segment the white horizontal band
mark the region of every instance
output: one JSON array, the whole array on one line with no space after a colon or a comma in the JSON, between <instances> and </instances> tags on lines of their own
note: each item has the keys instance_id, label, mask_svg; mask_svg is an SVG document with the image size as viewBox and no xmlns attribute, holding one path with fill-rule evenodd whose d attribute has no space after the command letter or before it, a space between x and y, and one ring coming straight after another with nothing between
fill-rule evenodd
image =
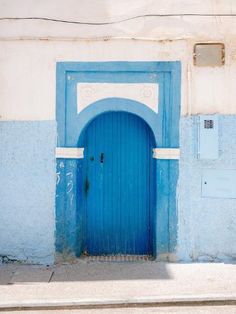
<instances>
[{"instance_id":1,"label":"white horizontal band","mask_svg":"<svg viewBox=\"0 0 236 314\"><path fill-rule=\"evenodd\" d=\"M178 160L180 157L180 149L178 148L154 148L153 151L153 158L158 159L171 159Z\"/></svg>"},{"instance_id":2,"label":"white horizontal band","mask_svg":"<svg viewBox=\"0 0 236 314\"><path fill-rule=\"evenodd\" d=\"M62 158L73 159L77 159L84 158L84 148L73 148L61 147L57 147L56 150L56 158Z\"/></svg>"},{"instance_id":3,"label":"white horizontal band","mask_svg":"<svg viewBox=\"0 0 236 314\"><path fill-rule=\"evenodd\" d=\"M71 148L61 147L57 147L56 150L56 158L66 158L77 159L84 158L84 148ZM176 148L156 148L154 149L153 150L153 158L158 159L177 159L177 161L180 157L180 149Z\"/></svg>"}]
</instances>

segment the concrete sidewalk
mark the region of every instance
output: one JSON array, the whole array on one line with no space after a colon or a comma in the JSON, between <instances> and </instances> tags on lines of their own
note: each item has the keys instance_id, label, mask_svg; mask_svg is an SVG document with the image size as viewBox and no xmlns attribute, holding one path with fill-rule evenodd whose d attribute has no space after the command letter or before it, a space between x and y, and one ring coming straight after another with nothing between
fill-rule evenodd
<instances>
[{"instance_id":1,"label":"concrete sidewalk","mask_svg":"<svg viewBox=\"0 0 236 314\"><path fill-rule=\"evenodd\" d=\"M236 264L212 263L184 264L164 263L151 261L135 262L93 262L85 260L77 260L75 263L48 267L13 264L7 264L0 266L0 310L13 309L26 309L63 308L114 307L158 305L158 306L196 304L194 305L207 304L236 304Z\"/></svg>"}]
</instances>

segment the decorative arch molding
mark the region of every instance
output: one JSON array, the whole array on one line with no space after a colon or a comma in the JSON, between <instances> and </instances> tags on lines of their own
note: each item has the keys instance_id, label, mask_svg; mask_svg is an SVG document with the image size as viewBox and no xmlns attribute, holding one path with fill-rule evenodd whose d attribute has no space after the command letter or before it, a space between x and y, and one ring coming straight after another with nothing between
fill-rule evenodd
<instances>
[{"instance_id":1,"label":"decorative arch molding","mask_svg":"<svg viewBox=\"0 0 236 314\"><path fill-rule=\"evenodd\" d=\"M131 99L141 103L146 106L153 110L154 112L158 113L158 100L159 88L158 84L154 83L99 83L77 83L77 112L79 113L88 106L92 103L94 103L102 99L109 98L118 98Z\"/></svg>"},{"instance_id":2,"label":"decorative arch molding","mask_svg":"<svg viewBox=\"0 0 236 314\"><path fill-rule=\"evenodd\" d=\"M177 158L173 158L172 150L179 147L180 88L181 76L181 63L175 62L57 62L57 97L56 113L58 137L57 146L63 149L72 148L71 155L66 158L61 155L57 160L56 216L56 251L70 253L80 256L82 251L83 225L81 210L83 190L82 176L83 168L83 159L78 154L77 148L83 146L83 131L95 117L108 111L124 111L138 116L148 124L153 133L158 148L168 149L169 158L155 159L156 167L156 187L157 195L155 225L154 255L158 258L175 252L177 241L177 220L176 195L179 166ZM113 98L109 93L103 95L102 99L90 101L90 105L78 111L78 94L77 87L79 83L140 84L151 84L158 85L158 110L154 110L139 98L127 99L127 95L115 94Z\"/></svg>"},{"instance_id":3,"label":"decorative arch molding","mask_svg":"<svg viewBox=\"0 0 236 314\"><path fill-rule=\"evenodd\" d=\"M158 128L156 122L157 118L157 114L152 110L143 104L139 102L130 99L116 98L107 98L98 101L88 106L78 114L78 125L77 123L78 128L73 131L77 133L78 143L78 147L83 146L83 133L89 123L95 118L99 115L103 114L103 113L111 111L116 112L120 111L130 113L135 115L139 117L146 122L152 131L155 139L156 145L158 138Z\"/></svg>"}]
</instances>

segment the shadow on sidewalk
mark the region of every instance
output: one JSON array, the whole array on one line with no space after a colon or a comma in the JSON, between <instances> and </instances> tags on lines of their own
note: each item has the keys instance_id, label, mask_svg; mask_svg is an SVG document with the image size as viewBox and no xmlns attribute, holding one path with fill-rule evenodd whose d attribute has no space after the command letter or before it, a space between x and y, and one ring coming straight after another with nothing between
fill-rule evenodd
<instances>
[{"instance_id":1,"label":"shadow on sidewalk","mask_svg":"<svg viewBox=\"0 0 236 314\"><path fill-rule=\"evenodd\" d=\"M153 261L131 262L107 262L87 261L82 259L78 259L74 263L68 264L55 264L57 265L47 267L35 265L29 265L9 264L0 266L0 285L31 283L61 282L90 281L128 280L162 280L171 279L171 275L167 270L166 263Z\"/></svg>"}]
</instances>

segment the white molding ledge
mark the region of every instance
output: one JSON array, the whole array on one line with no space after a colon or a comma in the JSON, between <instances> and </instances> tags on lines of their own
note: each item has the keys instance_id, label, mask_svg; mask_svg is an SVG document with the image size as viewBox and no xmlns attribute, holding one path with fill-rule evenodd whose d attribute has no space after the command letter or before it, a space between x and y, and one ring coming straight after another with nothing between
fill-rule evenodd
<instances>
[{"instance_id":1,"label":"white molding ledge","mask_svg":"<svg viewBox=\"0 0 236 314\"><path fill-rule=\"evenodd\" d=\"M79 159L84 158L84 148L73 148L61 147L57 147L56 150L56 158L76 159ZM154 148L153 151L153 158L158 159L164 159L169 160L167 159L178 160L180 157L180 149L178 148Z\"/></svg>"},{"instance_id":2,"label":"white molding ledge","mask_svg":"<svg viewBox=\"0 0 236 314\"><path fill-rule=\"evenodd\" d=\"M84 158L84 148L73 148L61 147L57 147L56 150L56 158L76 159L79 159Z\"/></svg>"},{"instance_id":3,"label":"white molding ledge","mask_svg":"<svg viewBox=\"0 0 236 314\"><path fill-rule=\"evenodd\" d=\"M153 151L153 158L157 159L176 160L180 159L180 149L178 148L154 148Z\"/></svg>"}]
</instances>

